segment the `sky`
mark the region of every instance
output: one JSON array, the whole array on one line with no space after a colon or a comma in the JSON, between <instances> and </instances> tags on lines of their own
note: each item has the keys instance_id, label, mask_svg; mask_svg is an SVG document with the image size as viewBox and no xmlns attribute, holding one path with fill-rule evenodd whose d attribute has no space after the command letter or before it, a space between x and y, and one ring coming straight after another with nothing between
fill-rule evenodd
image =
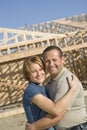
<instances>
[{"instance_id":1,"label":"sky","mask_svg":"<svg viewBox=\"0 0 87 130\"><path fill-rule=\"evenodd\" d=\"M7 28L15 28L22 27L26 25L38 24L41 23L49 21L56 20L64 18L71 17L77 15L83 14L87 14L87 0L0 0L0 27Z\"/></svg>"}]
</instances>

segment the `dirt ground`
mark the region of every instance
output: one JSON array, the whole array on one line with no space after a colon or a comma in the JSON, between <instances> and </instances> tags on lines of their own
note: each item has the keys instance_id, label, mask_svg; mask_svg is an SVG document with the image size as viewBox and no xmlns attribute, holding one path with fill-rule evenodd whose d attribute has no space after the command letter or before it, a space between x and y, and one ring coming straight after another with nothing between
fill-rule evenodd
<instances>
[{"instance_id":1,"label":"dirt ground","mask_svg":"<svg viewBox=\"0 0 87 130\"><path fill-rule=\"evenodd\" d=\"M25 125L26 119L25 114L18 114L14 116L5 117L0 119L0 130L24 130L25 129Z\"/></svg>"}]
</instances>

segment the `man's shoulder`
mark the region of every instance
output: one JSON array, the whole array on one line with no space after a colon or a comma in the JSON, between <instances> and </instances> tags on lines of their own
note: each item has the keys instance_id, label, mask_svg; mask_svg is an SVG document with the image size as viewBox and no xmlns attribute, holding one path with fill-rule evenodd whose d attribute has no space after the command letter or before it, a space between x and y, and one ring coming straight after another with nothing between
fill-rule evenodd
<instances>
[{"instance_id":1,"label":"man's shoulder","mask_svg":"<svg viewBox=\"0 0 87 130\"><path fill-rule=\"evenodd\" d=\"M65 79L65 78L70 76L74 74L68 70L68 69L64 67L63 69L56 79L57 81L60 80Z\"/></svg>"},{"instance_id":2,"label":"man's shoulder","mask_svg":"<svg viewBox=\"0 0 87 130\"><path fill-rule=\"evenodd\" d=\"M61 75L64 76L69 76L73 74L71 71L66 68L64 68Z\"/></svg>"}]
</instances>

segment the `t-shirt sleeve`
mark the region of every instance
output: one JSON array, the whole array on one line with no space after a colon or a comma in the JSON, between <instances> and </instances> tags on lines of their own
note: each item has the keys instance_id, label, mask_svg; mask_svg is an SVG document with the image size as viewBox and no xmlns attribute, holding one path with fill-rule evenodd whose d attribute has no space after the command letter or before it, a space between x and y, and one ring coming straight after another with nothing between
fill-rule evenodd
<instances>
[{"instance_id":1,"label":"t-shirt sleeve","mask_svg":"<svg viewBox=\"0 0 87 130\"><path fill-rule=\"evenodd\" d=\"M55 101L56 101L62 97L68 92L69 88L68 84L66 80L67 79L63 79L63 82L61 79L58 83L55 91L55 99L54 97Z\"/></svg>"},{"instance_id":2,"label":"t-shirt sleeve","mask_svg":"<svg viewBox=\"0 0 87 130\"><path fill-rule=\"evenodd\" d=\"M35 95L40 94L41 94L41 92L39 88L40 87L36 87L30 86L27 91L26 96L26 98L30 103L32 99Z\"/></svg>"}]
</instances>

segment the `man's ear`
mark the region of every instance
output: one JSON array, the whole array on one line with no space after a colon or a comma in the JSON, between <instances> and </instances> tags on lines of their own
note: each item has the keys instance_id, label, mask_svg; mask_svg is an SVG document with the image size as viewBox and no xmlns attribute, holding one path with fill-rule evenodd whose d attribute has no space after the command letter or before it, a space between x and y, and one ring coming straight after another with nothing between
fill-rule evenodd
<instances>
[{"instance_id":1,"label":"man's ear","mask_svg":"<svg viewBox=\"0 0 87 130\"><path fill-rule=\"evenodd\" d=\"M63 55L62 58L61 58L63 63L65 63L65 59Z\"/></svg>"}]
</instances>

